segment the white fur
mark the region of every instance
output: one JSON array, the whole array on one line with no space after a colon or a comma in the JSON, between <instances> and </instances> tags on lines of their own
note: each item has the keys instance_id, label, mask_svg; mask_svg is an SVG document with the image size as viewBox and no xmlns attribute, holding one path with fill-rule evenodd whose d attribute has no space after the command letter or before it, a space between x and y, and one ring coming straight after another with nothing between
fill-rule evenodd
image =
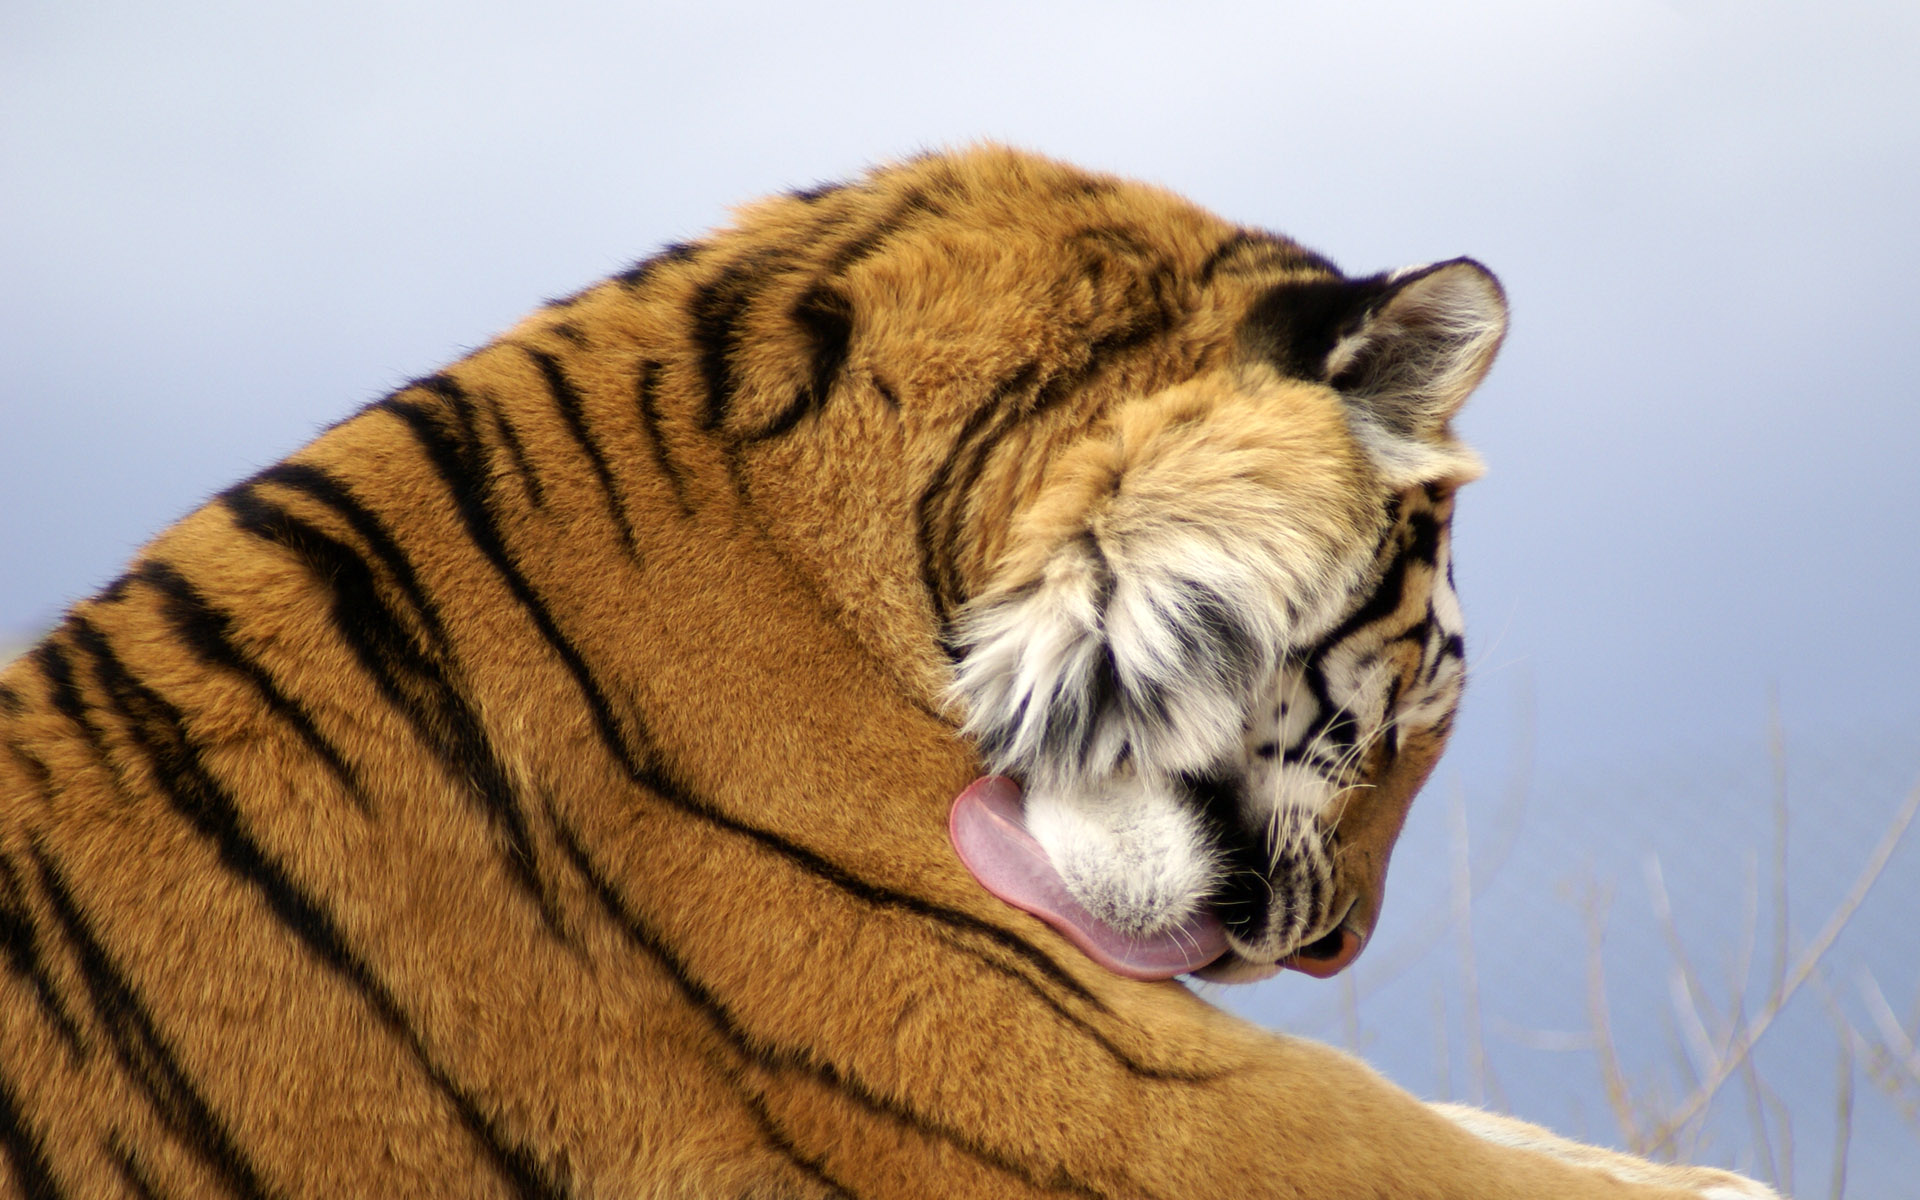
<instances>
[{"instance_id":1,"label":"white fur","mask_svg":"<svg viewBox=\"0 0 1920 1200\"><path fill-rule=\"evenodd\" d=\"M1270 529L1221 529L1208 536L1178 531L1101 539L1098 554L1079 541L1063 547L1050 562L1038 587L1019 596L987 602L961 615L955 630L968 651L956 669L953 691L968 712L967 731L976 736L1003 723L1014 731L989 765L1023 773L1048 785L1075 791L1119 768L1123 747L1133 767L1149 776L1206 770L1238 752L1251 696L1248 684L1270 675L1287 646L1330 624L1358 568L1297 553ZM1100 727L1084 760L1046 743L1049 706L1088 692L1105 655L1110 651L1121 685L1160 693L1167 702L1167 720L1113 720ZM1203 587L1247 634L1253 657L1245 682L1223 676L1219 664L1197 659L1177 635L1197 586ZM1110 589L1104 616L1098 604L1103 559ZM1286 622L1283 605L1292 597L1296 621Z\"/></svg>"},{"instance_id":2,"label":"white fur","mask_svg":"<svg viewBox=\"0 0 1920 1200\"><path fill-rule=\"evenodd\" d=\"M1386 712L1392 682L1375 658L1381 647L1368 630L1316 660L1330 702L1354 719L1358 744L1308 746L1316 714L1291 655L1312 649L1381 576L1367 545L1338 550L1315 513L1224 463L1213 477L1186 469L1160 472L1151 458L1128 467L1126 477L1049 556L1039 578L1016 590L988 593L959 613L952 632L961 650L950 692L995 771L1023 777L1030 829L1080 903L1119 928L1144 932L1182 920L1217 890L1215 851L1173 779L1201 774L1242 784L1240 822L1269 838L1275 888L1304 888L1332 872L1321 840L1339 799L1353 783L1357 758L1392 723L1412 730L1444 719L1457 699L1461 667L1452 660ZM1505 307L1497 283L1478 264L1462 261L1400 273L1403 281L1327 359L1329 377L1352 365L1357 382L1343 397L1348 430L1377 471L1381 499L1427 481L1461 482L1479 473L1479 459L1447 434L1444 425L1485 371L1505 330ZM1426 645L1429 658L1461 622L1442 559L1431 579L1435 620ZM1204 643L1203 607L1234 628L1236 655L1213 654ZM1313 929L1270 930L1253 952L1279 957ZM1256 390L1273 375L1249 370L1241 386ZM1334 919L1292 904L1296 922ZM1100 704L1103 683L1127 700Z\"/></svg>"},{"instance_id":3,"label":"white fur","mask_svg":"<svg viewBox=\"0 0 1920 1200\"><path fill-rule=\"evenodd\" d=\"M1026 797L1027 826L1077 900L1091 912L1122 932L1147 934L1172 926L1194 913L1212 886L1216 865L1193 815L1166 794L1134 774L1107 779L1100 788L1083 792L1032 791Z\"/></svg>"},{"instance_id":4,"label":"white fur","mask_svg":"<svg viewBox=\"0 0 1920 1200\"><path fill-rule=\"evenodd\" d=\"M1243 780L1241 823L1268 838L1273 887L1312 890L1301 874L1331 871L1321 839L1352 779L1358 753L1392 721L1411 729L1442 720L1458 697L1461 667L1450 658L1429 684L1399 693L1397 712L1386 712L1392 679L1373 656L1382 633L1370 629L1330 650L1317 664L1331 701L1359 723L1356 746L1316 745L1312 731L1323 715L1292 652L1303 641L1294 628L1322 634L1358 601L1352 582L1289 625L1274 595L1277 555L1256 538L1239 535L1244 554L1227 553L1237 531L1224 530L1211 537L1160 534L1097 543L1077 538L1061 546L1035 587L978 605L958 626L967 649L956 669L954 693L967 706L970 732L1001 722L1009 731L988 766L1025 777L1028 825L1071 892L1088 910L1127 932L1147 933L1184 920L1219 887L1217 853L1171 777L1179 771L1207 771ZM1196 579L1259 640L1253 678L1238 682L1194 657L1173 630ZM1048 740L1053 705L1088 707L1096 670L1110 651L1121 679L1164 689L1164 721L1145 711L1110 717L1092 732L1090 754ZM1291 924L1271 926L1263 944L1242 949L1274 959L1326 931L1321 926L1339 916L1294 904ZM1460 629L1460 609L1446 576L1445 545L1431 574L1429 652ZM1339 569L1357 581L1367 569L1349 564Z\"/></svg>"},{"instance_id":5,"label":"white fur","mask_svg":"<svg viewBox=\"0 0 1920 1200\"><path fill-rule=\"evenodd\" d=\"M1780 1200L1773 1190L1757 1182L1721 1170L1653 1163L1633 1156L1575 1142L1516 1119L1460 1104L1436 1103L1428 1107L1474 1135L1499 1146L1538 1153L1588 1168L1623 1183L1641 1184L1691 1192L1701 1200Z\"/></svg>"},{"instance_id":6,"label":"white fur","mask_svg":"<svg viewBox=\"0 0 1920 1200\"><path fill-rule=\"evenodd\" d=\"M1356 440L1387 484L1398 489L1434 479L1446 479L1456 484L1464 484L1480 477L1485 471L1484 461L1471 449L1455 441L1435 442L1402 436L1389 430L1362 410L1350 412L1348 418Z\"/></svg>"},{"instance_id":7,"label":"white fur","mask_svg":"<svg viewBox=\"0 0 1920 1200\"><path fill-rule=\"evenodd\" d=\"M1356 439L1388 484L1396 489L1442 478L1460 485L1482 475L1485 465L1470 449L1444 435L1445 426L1486 372L1506 332L1506 306L1499 286L1479 264L1459 261L1432 267L1408 268L1392 273L1390 281L1418 276L1398 289L1359 329L1341 339L1328 354L1323 371L1329 379L1358 366L1365 366L1360 380L1349 392L1349 420Z\"/></svg>"}]
</instances>

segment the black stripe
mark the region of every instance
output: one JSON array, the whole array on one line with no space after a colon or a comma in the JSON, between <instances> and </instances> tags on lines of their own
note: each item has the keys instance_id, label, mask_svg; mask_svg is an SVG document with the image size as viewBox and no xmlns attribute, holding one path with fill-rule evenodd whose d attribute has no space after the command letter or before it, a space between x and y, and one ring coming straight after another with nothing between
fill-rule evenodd
<instances>
[{"instance_id":1,"label":"black stripe","mask_svg":"<svg viewBox=\"0 0 1920 1200\"><path fill-rule=\"evenodd\" d=\"M641 919L582 847L575 833L562 821L555 826L562 846L593 890L609 918L627 934L633 945L657 963L690 1005L697 1009L740 1056L769 1072L803 1074L870 1111L891 1118L924 1137L943 1141L978 1161L1035 1186L1063 1187L1081 1195L1100 1196L1093 1188L1073 1179L1063 1166L1058 1166L1055 1181L1043 1180L1026 1167L978 1141L968 1133L923 1115L816 1056L810 1047L784 1047L747 1031L730 1009L709 987L699 981L666 939Z\"/></svg>"},{"instance_id":2,"label":"black stripe","mask_svg":"<svg viewBox=\"0 0 1920 1200\"><path fill-rule=\"evenodd\" d=\"M688 305L689 337L695 349L706 391L702 428L712 433L724 427L735 389L733 357L739 337L739 327L749 306L768 281L768 268L776 258L763 250L727 265L717 276L694 291Z\"/></svg>"},{"instance_id":3,"label":"black stripe","mask_svg":"<svg viewBox=\"0 0 1920 1200\"><path fill-rule=\"evenodd\" d=\"M1400 753L1401 730L1396 717L1405 695L1408 679L1404 672L1396 672L1390 679L1387 694L1381 708L1382 720L1378 730L1379 757L1373 772L1375 778L1383 777L1391 768ZM1356 763L1355 774L1360 769ZM1420 673L1416 669L1415 678Z\"/></svg>"},{"instance_id":4,"label":"black stripe","mask_svg":"<svg viewBox=\"0 0 1920 1200\"><path fill-rule=\"evenodd\" d=\"M671 488L675 501L683 516L691 516L693 512L682 473L672 461L662 434L661 417L657 402L657 387L661 364L655 361L646 361L642 366L636 379L636 404L650 441L655 462Z\"/></svg>"},{"instance_id":5,"label":"black stripe","mask_svg":"<svg viewBox=\"0 0 1920 1200\"><path fill-rule=\"evenodd\" d=\"M538 906L546 927L564 939L563 926L545 881L540 877L535 844L510 776L496 754L480 718L465 693L453 683L444 654L420 645L384 597L366 560L355 550L244 486L227 493L224 500L240 529L289 549L332 592L332 619L337 634L345 641L385 697L411 724L417 737L438 756L461 791L472 796L505 837L508 868ZM420 613L430 630L439 623L430 608Z\"/></svg>"},{"instance_id":6,"label":"black stripe","mask_svg":"<svg viewBox=\"0 0 1920 1200\"><path fill-rule=\"evenodd\" d=\"M1450 660L1464 660L1464 638L1458 634L1446 634L1441 639L1421 676L1421 682L1430 685L1434 682L1443 666Z\"/></svg>"},{"instance_id":7,"label":"black stripe","mask_svg":"<svg viewBox=\"0 0 1920 1200\"><path fill-rule=\"evenodd\" d=\"M27 1124L21 1103L4 1074L0 1072L0 1152L0 1163L10 1162L23 1200L58 1200L62 1196L41 1140Z\"/></svg>"},{"instance_id":8,"label":"black stripe","mask_svg":"<svg viewBox=\"0 0 1920 1200\"><path fill-rule=\"evenodd\" d=\"M407 423L454 499L458 513L474 545L495 570L571 674L587 702L601 739L631 774L637 772L621 725L578 649L562 633L547 606L509 556L485 492L484 478L470 469L454 436L442 428L432 413L416 406L395 402L388 409ZM434 392L448 399L461 395L457 384L441 376Z\"/></svg>"},{"instance_id":9,"label":"black stripe","mask_svg":"<svg viewBox=\"0 0 1920 1200\"><path fill-rule=\"evenodd\" d=\"M800 299L793 314L814 342L813 377L808 390L753 439L777 437L824 403L830 380L843 362L851 331L850 305L832 286L832 281L882 248L892 237L946 210L915 188L870 226L840 245L822 267L817 280ZM733 361L740 325L752 303L771 280L794 267L780 252L760 249L731 264L693 294L688 307L693 342L708 395L702 426L710 432L724 427L735 389ZM847 219L846 214L832 213L815 229L815 238Z\"/></svg>"},{"instance_id":10,"label":"black stripe","mask_svg":"<svg viewBox=\"0 0 1920 1200\"><path fill-rule=\"evenodd\" d=\"M836 863L777 834L739 821L699 799L657 770L647 770L636 780L684 811L714 825L750 839L854 897L876 907L899 909L967 933L979 935L1030 963L1056 985L1101 1012L1107 1007L1087 988L1058 965L1050 956L1017 934L965 912L940 905L913 894L894 891L859 878Z\"/></svg>"},{"instance_id":11,"label":"black stripe","mask_svg":"<svg viewBox=\"0 0 1920 1200\"><path fill-rule=\"evenodd\" d=\"M244 1198L278 1195L235 1142L231 1133L194 1085L126 977L105 949L74 897L63 872L36 841L31 849L48 902L72 946L99 1022L132 1080L147 1096L161 1122L220 1177L231 1192Z\"/></svg>"},{"instance_id":12,"label":"black stripe","mask_svg":"<svg viewBox=\"0 0 1920 1200\"><path fill-rule=\"evenodd\" d=\"M1228 267L1244 270L1250 267L1280 268L1319 265L1332 270L1331 265L1300 249L1265 232L1244 230L1237 230L1221 242L1202 264L1198 277L1202 286L1211 283L1217 271Z\"/></svg>"},{"instance_id":13,"label":"black stripe","mask_svg":"<svg viewBox=\"0 0 1920 1200\"><path fill-rule=\"evenodd\" d=\"M162 1192L148 1174L135 1153L126 1146L116 1130L108 1135L102 1148L130 1192L141 1200L162 1200Z\"/></svg>"},{"instance_id":14,"label":"black stripe","mask_svg":"<svg viewBox=\"0 0 1920 1200\"><path fill-rule=\"evenodd\" d=\"M810 346L811 374L788 407L764 428L748 436L747 441L768 440L788 434L803 418L822 412L834 381L844 366L851 345L853 312L851 302L843 293L829 286L814 284L795 304L790 317L807 336Z\"/></svg>"},{"instance_id":15,"label":"black stripe","mask_svg":"<svg viewBox=\"0 0 1920 1200\"><path fill-rule=\"evenodd\" d=\"M985 937L1028 960L1051 981L1097 1008L1104 1008L1094 996L1044 952L1013 933L964 912L869 883L827 859L772 832L741 822L695 796L659 767L637 757L627 739L627 733L579 650L563 635L546 604L507 555L484 499L464 476L458 447L427 410L395 401L388 409L407 422L453 494L473 542L501 577L575 681L604 747L630 778L690 815L751 839L850 894L875 905L899 908ZM647 728L635 717L635 731L650 760L657 760ZM440 395L460 392L454 381L441 377L433 390Z\"/></svg>"},{"instance_id":16,"label":"black stripe","mask_svg":"<svg viewBox=\"0 0 1920 1200\"><path fill-rule=\"evenodd\" d=\"M1431 511L1414 511L1406 515L1407 533L1407 542L1405 554L1417 562L1431 567L1437 564L1443 527L1442 521Z\"/></svg>"},{"instance_id":17,"label":"black stripe","mask_svg":"<svg viewBox=\"0 0 1920 1200\"><path fill-rule=\"evenodd\" d=\"M234 640L233 616L209 604L177 569L164 561L147 561L136 570L135 577L157 589L164 598L164 612L183 641L203 662L230 671L247 679L265 700L268 710L292 727L312 752L329 768L361 811L371 813L373 805L357 772L348 764L340 751L318 730L306 708L285 694L265 667L241 650Z\"/></svg>"},{"instance_id":18,"label":"black stripe","mask_svg":"<svg viewBox=\"0 0 1920 1200\"><path fill-rule=\"evenodd\" d=\"M1305 763L1327 778L1332 779L1345 754L1357 741L1358 725L1354 715L1333 700L1324 667L1324 653L1317 650L1302 664L1298 678L1315 703L1314 715L1282 757L1286 763ZM1323 644L1323 649L1335 644L1330 641Z\"/></svg>"},{"instance_id":19,"label":"black stripe","mask_svg":"<svg viewBox=\"0 0 1920 1200\"><path fill-rule=\"evenodd\" d=\"M1210 284L1215 273L1227 259L1238 255L1253 239L1247 230L1236 230L1221 242L1208 256L1203 262L1198 275L1199 282L1203 285Z\"/></svg>"},{"instance_id":20,"label":"black stripe","mask_svg":"<svg viewBox=\"0 0 1920 1200\"><path fill-rule=\"evenodd\" d=\"M1330 260L1293 242L1262 231L1238 230L1226 238L1203 262L1198 278L1202 285L1208 284L1222 268L1231 267L1235 272L1253 269L1312 269L1338 275L1338 269Z\"/></svg>"},{"instance_id":21,"label":"black stripe","mask_svg":"<svg viewBox=\"0 0 1920 1200\"><path fill-rule=\"evenodd\" d=\"M19 693L11 686L0 684L0 713L16 716L22 714L25 710L25 702Z\"/></svg>"},{"instance_id":22,"label":"black stripe","mask_svg":"<svg viewBox=\"0 0 1920 1200\"><path fill-rule=\"evenodd\" d=\"M1229 1071L1194 1070L1153 1066L1134 1057L1105 1033L1085 1018L1071 1011L1057 999L1045 991L1031 975L1011 964L979 953L978 947L966 944L948 930L938 929L934 932L947 946L974 959L980 966L1018 985L1062 1022L1073 1027L1116 1061L1130 1074L1156 1081L1199 1084L1216 1081Z\"/></svg>"},{"instance_id":23,"label":"black stripe","mask_svg":"<svg viewBox=\"0 0 1920 1200\"><path fill-rule=\"evenodd\" d=\"M306 893L253 837L235 803L210 773L185 727L182 714L128 671L101 635L81 621L75 639L94 659L95 673L130 736L140 746L172 808L215 847L225 869L249 884L279 919L317 959L353 986L382 1020L408 1047L421 1067L453 1105L507 1182L522 1196L559 1196L560 1188L527 1147L512 1145L428 1055L424 1043L391 993L353 951L327 909ZM57 872L36 845L35 852L50 891L61 888L54 903L77 946L77 911ZM156 1032L142 1038L159 1046ZM141 1015L142 1026L151 1031L151 1022ZM104 955L95 944L94 952L104 964ZM122 981L115 985L132 1000ZM82 945L83 970L88 966Z\"/></svg>"},{"instance_id":24,"label":"black stripe","mask_svg":"<svg viewBox=\"0 0 1920 1200\"><path fill-rule=\"evenodd\" d=\"M545 489L512 423L498 401L494 400L488 404L490 418L515 467L515 473L527 490L529 501L537 508L544 508L546 501Z\"/></svg>"},{"instance_id":25,"label":"black stripe","mask_svg":"<svg viewBox=\"0 0 1920 1200\"><path fill-rule=\"evenodd\" d=\"M838 1200L859 1200L851 1188L831 1174L827 1168L824 1157L806 1154L772 1116L761 1097L755 1094L731 1064L714 1061L711 1065L715 1071L727 1079L741 1103L753 1120L764 1142L802 1174L827 1190Z\"/></svg>"},{"instance_id":26,"label":"black stripe","mask_svg":"<svg viewBox=\"0 0 1920 1200\"><path fill-rule=\"evenodd\" d=\"M1032 387L1032 377L1016 380L1006 395L1013 403L1003 405L999 396L988 405L999 408L999 420L995 427L977 440L971 448L964 465L950 485L944 513L944 537L938 549L942 595L948 604L957 608L968 600L969 594L958 568L962 544L967 529L966 506L992 458L1003 440L1033 415L1058 400L1058 392L1048 395L1050 383ZM1018 398L1029 390L1037 398L1024 403Z\"/></svg>"},{"instance_id":27,"label":"black stripe","mask_svg":"<svg viewBox=\"0 0 1920 1200\"><path fill-rule=\"evenodd\" d=\"M284 462L260 472L253 480L230 491L224 499L250 492L252 482L272 483L303 495L333 511L364 541L394 584L398 586L436 644L444 648L450 643L436 604L429 597L410 559L380 518L356 498L346 485L321 469L307 464Z\"/></svg>"},{"instance_id":28,"label":"black stripe","mask_svg":"<svg viewBox=\"0 0 1920 1200\"><path fill-rule=\"evenodd\" d=\"M613 279L631 289L638 289L644 286L655 272L668 264L691 261L705 248L699 245L683 243L671 243L655 254L614 275Z\"/></svg>"},{"instance_id":29,"label":"black stripe","mask_svg":"<svg viewBox=\"0 0 1920 1200\"><path fill-rule=\"evenodd\" d=\"M1411 556L1403 550L1394 555L1382 575L1379 583L1361 606L1311 648L1306 657L1313 660L1320 660L1333 648L1374 624L1387 619L1397 612L1403 600Z\"/></svg>"},{"instance_id":30,"label":"black stripe","mask_svg":"<svg viewBox=\"0 0 1920 1200\"><path fill-rule=\"evenodd\" d=\"M1154 299L1126 323L1088 342L1080 364L1045 377L1027 404L1009 404L1029 389L1039 371L1038 363L1029 363L994 389L985 404L970 417L951 453L921 497L919 530L923 577L929 588L939 626L944 630L952 610L969 599L958 569L961 540L966 532L965 507L1001 440L1018 425L1045 412L1080 392L1085 382L1107 366L1109 358L1161 337L1178 322L1171 273L1162 263L1143 273ZM968 435L990 413L1001 413L998 427L972 443L968 461L956 474L953 464L969 441ZM943 529L936 545L931 505L937 492L943 498Z\"/></svg>"},{"instance_id":31,"label":"black stripe","mask_svg":"<svg viewBox=\"0 0 1920 1200\"><path fill-rule=\"evenodd\" d=\"M813 204L844 189L846 185L840 182L822 182L806 188L794 188L787 194L804 204Z\"/></svg>"},{"instance_id":32,"label":"black stripe","mask_svg":"<svg viewBox=\"0 0 1920 1200\"><path fill-rule=\"evenodd\" d=\"M53 792L51 771L41 760L21 745L11 739L7 739L4 743L6 750L30 777L42 798L50 799Z\"/></svg>"},{"instance_id":33,"label":"black stripe","mask_svg":"<svg viewBox=\"0 0 1920 1200\"><path fill-rule=\"evenodd\" d=\"M917 227L925 218L945 216L947 210L917 187L906 193L884 216L839 247L823 268L821 279L832 280L844 274L855 265L879 252L894 236Z\"/></svg>"},{"instance_id":34,"label":"black stripe","mask_svg":"<svg viewBox=\"0 0 1920 1200\"><path fill-rule=\"evenodd\" d=\"M73 679L72 668L63 649L50 637L33 652L32 659L49 684L51 700L57 710L80 728L93 755L104 763L111 763L98 729L91 720L86 703Z\"/></svg>"},{"instance_id":35,"label":"black stripe","mask_svg":"<svg viewBox=\"0 0 1920 1200\"><path fill-rule=\"evenodd\" d=\"M948 578L951 570L944 556L951 552L955 540L951 495L955 489L956 466L962 455L977 450L982 430L989 422L998 419L1001 424L983 439L996 444L1013 422L1003 413L1008 397L1030 386L1038 372L1038 364L1030 360L994 387L965 422L950 449L916 502L916 535L920 552L922 577L936 620L936 627L945 631L952 609ZM978 468L972 463L958 471L963 474L975 474ZM986 451L980 451L975 458L983 462Z\"/></svg>"},{"instance_id":36,"label":"black stripe","mask_svg":"<svg viewBox=\"0 0 1920 1200\"><path fill-rule=\"evenodd\" d=\"M23 880L4 850L0 848L0 949L15 973L26 980L47 1017L76 1060L85 1060L88 1050L76 1023L67 1009L42 958L37 934Z\"/></svg>"},{"instance_id":37,"label":"black stripe","mask_svg":"<svg viewBox=\"0 0 1920 1200\"><path fill-rule=\"evenodd\" d=\"M629 556L637 560L639 556L634 534L625 509L624 495L584 417L583 400L578 390L566 376L560 364L552 355L530 347L521 347L538 367L568 430L587 458L601 486L606 505Z\"/></svg>"}]
</instances>

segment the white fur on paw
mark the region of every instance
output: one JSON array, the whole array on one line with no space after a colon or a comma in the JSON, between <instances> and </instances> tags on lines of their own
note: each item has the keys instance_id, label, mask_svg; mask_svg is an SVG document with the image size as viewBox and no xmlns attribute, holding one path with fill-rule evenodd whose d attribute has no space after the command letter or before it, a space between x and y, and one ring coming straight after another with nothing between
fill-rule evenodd
<instances>
[{"instance_id":1,"label":"white fur on paw","mask_svg":"<svg viewBox=\"0 0 1920 1200\"><path fill-rule=\"evenodd\" d=\"M1622 1182L1694 1192L1702 1200L1781 1200L1768 1186L1722 1170L1657 1163L1616 1151L1571 1141L1547 1130L1510 1117L1459 1104L1433 1103L1429 1107L1480 1138L1498 1145L1541 1154L1600 1172Z\"/></svg>"}]
</instances>

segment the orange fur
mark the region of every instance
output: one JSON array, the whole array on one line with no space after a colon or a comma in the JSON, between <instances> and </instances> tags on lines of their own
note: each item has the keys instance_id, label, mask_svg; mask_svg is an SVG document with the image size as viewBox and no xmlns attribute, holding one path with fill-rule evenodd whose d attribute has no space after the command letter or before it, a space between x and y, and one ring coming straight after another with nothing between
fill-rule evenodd
<instances>
[{"instance_id":1,"label":"orange fur","mask_svg":"<svg viewBox=\"0 0 1920 1200\"><path fill-rule=\"evenodd\" d=\"M989 898L958 866L943 833L948 802L979 768L944 702L943 620L1027 562L1007 531L1092 502L1116 455L1168 463L1167 489L1227 462L1301 516L1304 543L1344 544L1377 530L1349 481L1365 476L1324 390L1247 374L1238 330L1250 304L1277 280L1328 276L1323 262L1265 236L1211 261L1237 230L1165 193L994 148L900 165L842 189L753 205L713 238L542 310L472 356L364 411L156 537L125 575L0 676L0 1195L555 1195L643 1197L1512 1197L1701 1196L1702 1179L1669 1173L1635 1185L1549 1152L1501 1147L1413 1100L1343 1053L1251 1029L1173 985L1109 977L1044 927ZM1439 739L1430 738L1353 821L1374 877Z\"/></svg>"}]
</instances>

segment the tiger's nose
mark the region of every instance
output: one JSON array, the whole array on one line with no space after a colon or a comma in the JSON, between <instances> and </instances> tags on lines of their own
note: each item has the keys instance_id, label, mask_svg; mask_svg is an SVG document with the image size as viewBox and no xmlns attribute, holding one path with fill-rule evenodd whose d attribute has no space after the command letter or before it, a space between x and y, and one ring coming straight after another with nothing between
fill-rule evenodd
<instances>
[{"instance_id":1,"label":"tiger's nose","mask_svg":"<svg viewBox=\"0 0 1920 1200\"><path fill-rule=\"evenodd\" d=\"M1301 948L1292 955L1281 961L1281 966L1319 978L1330 978L1351 964L1358 956L1365 943L1365 938L1343 924L1328 934Z\"/></svg>"}]
</instances>

